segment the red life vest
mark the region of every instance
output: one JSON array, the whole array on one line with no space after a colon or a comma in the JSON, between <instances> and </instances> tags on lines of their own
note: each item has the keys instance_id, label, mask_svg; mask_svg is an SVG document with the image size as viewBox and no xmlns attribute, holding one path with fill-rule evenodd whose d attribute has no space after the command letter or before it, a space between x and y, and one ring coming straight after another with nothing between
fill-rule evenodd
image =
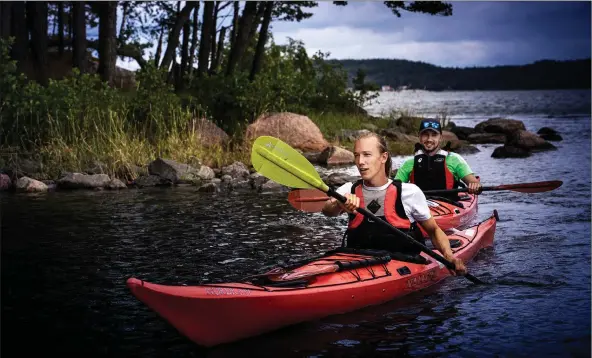
<instances>
[{"instance_id":1,"label":"red life vest","mask_svg":"<svg viewBox=\"0 0 592 358\"><path fill-rule=\"evenodd\" d=\"M370 249L385 250L413 255L419 254L421 251L418 247L408 242L383 226L375 222L359 213L355 214L349 214L348 228L346 232L347 242L347 247L362 249ZM412 224L405 213L401 198L401 181L395 180L387 187L384 197L383 207L384 215L379 217L393 225L404 233L412 236L416 240L425 245L425 240L418 226L414 224ZM351 192L360 198L360 206L372 211L365 202L363 193L362 180L360 180L352 186Z\"/></svg>"}]
</instances>

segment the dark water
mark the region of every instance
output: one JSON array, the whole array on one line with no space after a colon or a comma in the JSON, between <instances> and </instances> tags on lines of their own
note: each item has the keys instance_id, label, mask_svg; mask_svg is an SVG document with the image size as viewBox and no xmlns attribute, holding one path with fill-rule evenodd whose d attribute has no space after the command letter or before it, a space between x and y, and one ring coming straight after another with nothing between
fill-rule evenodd
<instances>
[{"instance_id":1,"label":"dark water","mask_svg":"<svg viewBox=\"0 0 592 358\"><path fill-rule=\"evenodd\" d=\"M55 353L64 356L162 356L169 357L282 356L287 357L368 356L460 356L464 357L531 356L590 356L591 335L590 244L590 116L512 116L523 120L530 131L548 125L560 131L564 139L555 151L535 154L531 158L495 160L489 157L496 145L480 145L481 152L465 157L487 185L493 185L546 180L564 180L564 185L553 192L534 194L491 192L481 195L478 221L488 217L495 208L500 214L494 249L481 254L467 266L474 275L493 284L487 287L475 286L463 278L450 278L434 287L391 303L288 328L237 343L207 350L196 347L133 297L124 285L130 275L158 283L189 284L235 280L278 264L310 256L339 245L346 220L296 212L285 200L286 194L266 193L205 194L186 188L115 192L80 192L33 195L1 194L2 254L2 355L19 357L26 353ZM458 124L474 124L475 118L455 120Z\"/></svg>"}]
</instances>

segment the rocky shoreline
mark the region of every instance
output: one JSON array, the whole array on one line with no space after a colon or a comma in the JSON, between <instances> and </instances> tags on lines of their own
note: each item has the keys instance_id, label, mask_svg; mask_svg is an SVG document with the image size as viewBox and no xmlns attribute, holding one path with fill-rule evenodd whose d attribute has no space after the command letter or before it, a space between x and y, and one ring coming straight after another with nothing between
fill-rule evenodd
<instances>
[{"instance_id":1,"label":"rocky shoreline","mask_svg":"<svg viewBox=\"0 0 592 358\"><path fill-rule=\"evenodd\" d=\"M164 158L157 158L145 166L133 168L134 180L127 180L105 174L102 169L103 165L97 162L93 167L81 173L63 172L57 180L47 180L42 177L43 167L41 163L28 159L20 160L17 167L3 168L0 174L0 190L22 192L40 192L82 189L93 190L122 190L120 189L171 186L193 186L200 192L215 192L241 190L270 191L280 191L289 189L260 175L243 163L238 161L221 168L211 168L202 164L196 159L191 165ZM522 121L500 118L492 118L477 124L475 128L458 126L451 122L443 132L444 144L450 143L450 150L463 154L471 153L480 150L470 144L479 144L490 143L503 145L495 149L492 158L524 158L541 151L558 149L548 141L561 141L561 137L554 129L542 127L536 134L526 130ZM248 137L255 138L262 135L271 135L281 139L303 153L311 162L323 166L353 165L354 161L353 153L346 148L331 144L325 139L317 126L306 116L283 113L264 117L253 123L247 132ZM417 143L416 128L410 120L397 119L392 121L387 128L373 128L358 130L343 129L338 140L351 141L364 131L372 130L384 136L390 141L411 144ZM336 173L322 178L329 185L339 185L358 178Z\"/></svg>"}]
</instances>

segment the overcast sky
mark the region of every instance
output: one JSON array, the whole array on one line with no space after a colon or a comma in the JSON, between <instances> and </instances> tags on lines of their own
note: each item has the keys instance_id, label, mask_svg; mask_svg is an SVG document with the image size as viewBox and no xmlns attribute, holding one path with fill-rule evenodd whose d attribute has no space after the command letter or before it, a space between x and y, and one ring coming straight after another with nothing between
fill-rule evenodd
<instances>
[{"instance_id":1,"label":"overcast sky","mask_svg":"<svg viewBox=\"0 0 592 358\"><path fill-rule=\"evenodd\" d=\"M341 59L390 58L420 61L448 67L484 66L526 64L542 59L564 60L591 57L591 2L553 2L453 2L453 16L446 17L404 12L399 19L381 1L351 2L346 6L336 6L329 2L319 2L318 7L309 10L315 14L310 18L297 23L277 22L272 23L272 32L276 43L287 43L287 37L302 40L310 55L319 50L331 53L330 58ZM120 63L127 68L134 69L138 66L134 63Z\"/></svg>"}]
</instances>

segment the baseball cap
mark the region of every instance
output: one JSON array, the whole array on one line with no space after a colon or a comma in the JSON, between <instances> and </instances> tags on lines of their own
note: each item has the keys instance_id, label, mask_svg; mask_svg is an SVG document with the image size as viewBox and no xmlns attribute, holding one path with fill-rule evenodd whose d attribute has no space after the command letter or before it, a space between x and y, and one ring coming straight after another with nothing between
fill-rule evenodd
<instances>
[{"instance_id":1,"label":"baseball cap","mask_svg":"<svg viewBox=\"0 0 592 358\"><path fill-rule=\"evenodd\" d=\"M419 131L420 134L425 130L431 129L436 131L440 133L441 135L442 131L441 125L439 121L435 119L425 119L421 121Z\"/></svg>"}]
</instances>

